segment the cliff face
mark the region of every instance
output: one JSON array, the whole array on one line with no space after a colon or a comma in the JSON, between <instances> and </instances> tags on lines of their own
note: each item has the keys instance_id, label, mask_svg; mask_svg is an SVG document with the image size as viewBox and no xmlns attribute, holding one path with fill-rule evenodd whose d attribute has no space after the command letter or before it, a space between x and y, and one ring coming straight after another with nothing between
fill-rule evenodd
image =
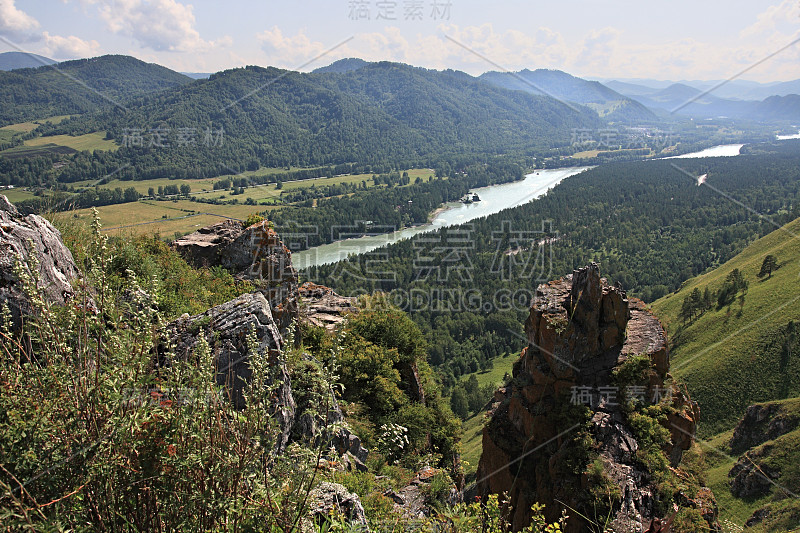
<instances>
[{"instance_id":1,"label":"cliff face","mask_svg":"<svg viewBox=\"0 0 800 533\"><path fill-rule=\"evenodd\" d=\"M640 445L621 405L634 394L646 405L671 394L674 411L668 423L672 440L664 445L664 452L676 466L684 450L689 448L699 410L682 395L664 387L669 365L666 335L660 323L639 300L627 298L625 292L602 279L595 263L561 279L539 286L525 326L528 343L514 367L512 381L497 393L483 435L483 452L477 472L479 494L508 493L514 510L513 527L518 530L530 521L529 509L535 501L547 505L547 519L557 520L563 505L592 512L586 494L619 491L611 508L613 531L646 531L659 516L659 495L650 473L637 457ZM644 379L623 386L615 374L635 355L646 355L650 363ZM569 531L587 531L587 523L570 510ZM594 471L587 471L593 457Z\"/></svg>"}]
</instances>

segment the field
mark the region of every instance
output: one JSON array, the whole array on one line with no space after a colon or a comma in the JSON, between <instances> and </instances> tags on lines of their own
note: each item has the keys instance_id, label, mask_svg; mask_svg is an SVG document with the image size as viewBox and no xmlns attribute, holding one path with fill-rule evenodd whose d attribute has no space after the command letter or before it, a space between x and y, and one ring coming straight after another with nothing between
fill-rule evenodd
<instances>
[{"instance_id":1,"label":"field","mask_svg":"<svg viewBox=\"0 0 800 533\"><path fill-rule=\"evenodd\" d=\"M238 204L218 205L194 202L184 198L177 198L169 201L142 200L138 202L103 206L98 209L105 231L111 234L126 234L158 233L166 237L186 234L225 218L245 220L249 215L286 206L267 204L279 198L282 192L345 183L360 183L365 180L369 187L374 187L371 174L351 175L284 182L280 191L275 184L270 184L246 188L242 194L232 195L230 190L213 190L213 183L225 177L199 179L195 180L187 179L172 180L165 178L137 181L112 180L99 187L107 189L134 187L140 194L147 195L150 188L156 189L169 185L189 185L192 190L191 196L206 199L239 199ZM52 216L68 216L87 221L91 220L91 209L82 209ZM434 173L428 169L415 169L407 171L412 183L418 177L425 179ZM15 201L31 198L33 194L16 188L12 193ZM95 186L96 180L89 180L72 184L78 189ZM247 198L255 200L260 205L245 205ZM286 169L262 169L262 172L280 172ZM37 147L25 147L33 150Z\"/></svg>"},{"instance_id":2,"label":"field","mask_svg":"<svg viewBox=\"0 0 800 533\"><path fill-rule=\"evenodd\" d=\"M226 205L214 205L197 203L186 200L177 201L143 201L104 206L97 208L105 232L114 235L148 234L157 233L171 238L176 234L187 234L200 228L220 221L225 218L246 219L248 215L264 211L264 206ZM87 224L91 221L92 213L91 208L49 215L50 220L62 217L68 217L80 220Z\"/></svg>"},{"instance_id":3,"label":"field","mask_svg":"<svg viewBox=\"0 0 800 533\"><path fill-rule=\"evenodd\" d=\"M38 147L51 145L64 146L79 151L85 151L104 150L111 151L115 150L119 147L114 141L106 140L104 131L101 131L78 136L62 135L39 137L25 141L25 146Z\"/></svg>"},{"instance_id":4,"label":"field","mask_svg":"<svg viewBox=\"0 0 800 533\"><path fill-rule=\"evenodd\" d=\"M161 178L155 179L137 181L125 180L112 180L98 187L105 189L113 189L119 187L126 190L129 187L134 187L141 195L147 195L150 187L157 191L159 186L176 185L179 187L184 184L188 184L191 188L193 192L205 191L209 191L213 189L213 184L218 178L190 179L178 179ZM76 188L89 187L93 187L98 180L87 180L73 183Z\"/></svg>"},{"instance_id":5,"label":"field","mask_svg":"<svg viewBox=\"0 0 800 533\"><path fill-rule=\"evenodd\" d=\"M15 188L16 189L4 190L0 190L0 194L6 196L10 202L15 203L25 200L30 199L35 197L34 194L23 189Z\"/></svg>"}]
</instances>

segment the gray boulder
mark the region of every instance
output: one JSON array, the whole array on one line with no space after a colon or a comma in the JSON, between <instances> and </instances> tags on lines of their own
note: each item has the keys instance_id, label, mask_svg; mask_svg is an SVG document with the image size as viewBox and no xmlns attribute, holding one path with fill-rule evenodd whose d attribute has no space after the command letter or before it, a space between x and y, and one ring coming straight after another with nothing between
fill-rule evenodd
<instances>
[{"instance_id":1,"label":"gray boulder","mask_svg":"<svg viewBox=\"0 0 800 533\"><path fill-rule=\"evenodd\" d=\"M13 266L16 257L20 257L26 262L32 250L39 260L39 284L44 298L49 304L63 305L75 295L71 284L80 274L70 251L62 242L60 232L45 219L33 214L25 216L21 215L5 196L0 195L0 305L5 302L11 311L16 329L21 326L23 318L31 312L30 304L23 293L18 280L13 273Z\"/></svg>"},{"instance_id":2,"label":"gray boulder","mask_svg":"<svg viewBox=\"0 0 800 533\"><path fill-rule=\"evenodd\" d=\"M323 482L310 493L311 511L315 519L320 522L327 520L331 515L335 511L345 516L351 525L365 532L369 531L368 524L364 509L357 494L351 493L341 484L328 482Z\"/></svg>"},{"instance_id":3,"label":"gray boulder","mask_svg":"<svg viewBox=\"0 0 800 533\"><path fill-rule=\"evenodd\" d=\"M295 402L293 398L289 374L285 363L280 354L282 340L271 311L269 303L262 293L252 293L243 295L195 316L185 315L169 324L167 328L174 354L179 358L192 357L202 332L210 345L217 370L217 382L229 391L236 406L242 408L246 405L242 390L252 376L248 355L247 336L251 331L255 331L261 352L269 357L273 372L273 378L277 383L272 411L282 431L275 447L283 451L289 439L295 416ZM162 345L159 351L159 364L166 365L170 363L166 357L167 347Z\"/></svg>"}]
</instances>

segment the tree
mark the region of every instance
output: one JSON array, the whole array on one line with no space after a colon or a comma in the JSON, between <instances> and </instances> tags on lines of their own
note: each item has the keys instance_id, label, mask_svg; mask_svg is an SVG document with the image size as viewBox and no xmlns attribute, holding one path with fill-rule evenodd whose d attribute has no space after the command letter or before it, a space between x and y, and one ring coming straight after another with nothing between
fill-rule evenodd
<instances>
[{"instance_id":1,"label":"tree","mask_svg":"<svg viewBox=\"0 0 800 533\"><path fill-rule=\"evenodd\" d=\"M457 385L453 390L450 400L450 406L453 413L462 419L466 419L470 413L467 396L463 388Z\"/></svg>"},{"instance_id":2,"label":"tree","mask_svg":"<svg viewBox=\"0 0 800 533\"><path fill-rule=\"evenodd\" d=\"M180 184L180 193L185 196L187 196L191 193L191 189L190 185L186 184L182 184L181 186Z\"/></svg>"},{"instance_id":3,"label":"tree","mask_svg":"<svg viewBox=\"0 0 800 533\"><path fill-rule=\"evenodd\" d=\"M153 187L149 187L148 190L148 196L153 197L155 196L155 190Z\"/></svg>"},{"instance_id":4,"label":"tree","mask_svg":"<svg viewBox=\"0 0 800 533\"><path fill-rule=\"evenodd\" d=\"M777 258L773 254L768 254L764 259L759 273L758 274L759 279L766 275L769 280L773 271L777 270L778 268Z\"/></svg>"}]
</instances>

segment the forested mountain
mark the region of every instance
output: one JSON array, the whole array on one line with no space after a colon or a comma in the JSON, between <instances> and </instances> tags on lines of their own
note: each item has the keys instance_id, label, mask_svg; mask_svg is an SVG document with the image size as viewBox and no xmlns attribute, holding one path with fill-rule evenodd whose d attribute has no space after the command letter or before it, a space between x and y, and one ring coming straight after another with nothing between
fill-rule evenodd
<instances>
[{"instance_id":1,"label":"forested mountain","mask_svg":"<svg viewBox=\"0 0 800 533\"><path fill-rule=\"evenodd\" d=\"M682 160L679 167L671 161L653 161L604 165L565 179L547 195L532 202L465 225L417 237L339 264L320 267L307 275L342 292L370 290L399 291L397 297L433 335L431 358L451 378L486 366L491 358L506 350L520 349L510 325L519 323L527 308L527 298L539 282L568 273L591 261L599 262L610 279L621 282L624 288L649 301L677 289L683 281L733 257L755 238L774 229L770 224L722 195L718 190L780 223L796 217L800 195L800 155L794 142L794 153L710 159ZM446 280L420 274L420 264L440 265L437 272L452 271ZM446 243L467 231L470 245L457 247L458 257L447 256L454 251ZM502 295L522 294L523 305L496 299ZM716 190L698 186L695 177L705 174ZM411 297L414 293L427 296L423 308ZM396 273L392 279L374 276L375 271ZM471 294L469 301L455 297Z\"/></svg>"},{"instance_id":2,"label":"forested mountain","mask_svg":"<svg viewBox=\"0 0 800 533\"><path fill-rule=\"evenodd\" d=\"M22 52L15 52L13 51L0 53L0 70L5 71L26 68L36 68L43 65L48 65L58 63L56 61L46 57L35 54Z\"/></svg>"},{"instance_id":3,"label":"forested mountain","mask_svg":"<svg viewBox=\"0 0 800 533\"><path fill-rule=\"evenodd\" d=\"M358 58L344 58L346 59L341 59L334 62L329 65L317 68L312 72L317 73L344 73L356 70L368 64L365 60Z\"/></svg>"},{"instance_id":4,"label":"forested mountain","mask_svg":"<svg viewBox=\"0 0 800 533\"><path fill-rule=\"evenodd\" d=\"M0 72L0 125L11 124L28 120L44 119L51 116L86 113L110 106L124 106L127 99L134 96L180 86L192 82L190 78L159 65L146 63L129 56L107 55L100 57L63 62L56 67L42 67Z\"/></svg>"},{"instance_id":5,"label":"forested mountain","mask_svg":"<svg viewBox=\"0 0 800 533\"><path fill-rule=\"evenodd\" d=\"M588 81L557 70L538 69L534 71L526 69L516 73L508 72L487 72L480 76L481 79L497 86L513 90L519 90L535 94L546 94L567 101L585 105L595 110L599 115L607 120L617 122L651 122L657 120L655 115L640 103L625 96L596 81Z\"/></svg>"},{"instance_id":6,"label":"forested mountain","mask_svg":"<svg viewBox=\"0 0 800 533\"><path fill-rule=\"evenodd\" d=\"M123 147L116 152L81 155L58 171L60 181L96 179L124 167L119 177L204 177L253 170L259 167L308 166L357 162L364 164L414 162L431 168L439 159L467 154L472 157L512 154L528 155L557 146L569 146L574 128L597 128L603 124L591 109L572 108L552 98L497 88L460 72L427 70L394 63L374 63L351 72L306 74L272 68L248 67L221 72L176 89L132 99L126 109L113 107L72 119L46 129L46 133L79 134L104 130ZM183 132L193 132L192 142L178 137ZM138 135L138 142L130 142L133 131Z\"/></svg>"}]
</instances>

